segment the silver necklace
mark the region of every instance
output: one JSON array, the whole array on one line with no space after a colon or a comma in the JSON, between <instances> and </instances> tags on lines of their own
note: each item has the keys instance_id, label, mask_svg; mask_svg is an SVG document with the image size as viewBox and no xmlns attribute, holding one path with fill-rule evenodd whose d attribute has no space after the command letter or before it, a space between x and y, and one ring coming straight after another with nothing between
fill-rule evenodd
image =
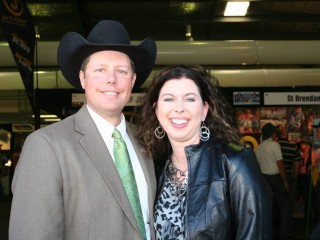
<instances>
[{"instance_id":1,"label":"silver necklace","mask_svg":"<svg viewBox=\"0 0 320 240\"><path fill-rule=\"evenodd\" d=\"M187 169L183 171L175 167L171 159L170 162L168 166L168 173L170 185L169 187L172 194L172 195L180 198L186 191L187 190L188 176L188 169Z\"/></svg>"}]
</instances>

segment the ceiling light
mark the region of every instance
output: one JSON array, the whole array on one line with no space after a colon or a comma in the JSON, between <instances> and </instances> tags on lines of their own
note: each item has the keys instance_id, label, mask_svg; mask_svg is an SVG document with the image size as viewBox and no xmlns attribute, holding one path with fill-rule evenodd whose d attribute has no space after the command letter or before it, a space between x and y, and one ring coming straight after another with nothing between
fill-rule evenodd
<instances>
[{"instance_id":1,"label":"ceiling light","mask_svg":"<svg viewBox=\"0 0 320 240\"><path fill-rule=\"evenodd\" d=\"M59 118L45 118L44 121L47 122L58 122L62 120Z\"/></svg>"},{"instance_id":2,"label":"ceiling light","mask_svg":"<svg viewBox=\"0 0 320 240\"><path fill-rule=\"evenodd\" d=\"M195 11L196 7L196 6L195 2L182 2L182 9L185 14L187 14Z\"/></svg>"},{"instance_id":3,"label":"ceiling light","mask_svg":"<svg viewBox=\"0 0 320 240\"><path fill-rule=\"evenodd\" d=\"M191 27L192 29L191 24L187 24L186 27L186 40L190 41L194 41L192 34L192 32Z\"/></svg>"},{"instance_id":4,"label":"ceiling light","mask_svg":"<svg viewBox=\"0 0 320 240\"><path fill-rule=\"evenodd\" d=\"M38 26L35 26L35 37L36 39L40 39L40 35L39 31Z\"/></svg>"},{"instance_id":5,"label":"ceiling light","mask_svg":"<svg viewBox=\"0 0 320 240\"><path fill-rule=\"evenodd\" d=\"M249 2L248 1L242 2L228 2L226 6L225 13L224 11L224 16L245 16L247 12L247 10L249 6Z\"/></svg>"},{"instance_id":6,"label":"ceiling light","mask_svg":"<svg viewBox=\"0 0 320 240\"><path fill-rule=\"evenodd\" d=\"M41 113L40 118L57 118L57 115L51 114L42 114ZM33 118L36 116L32 115Z\"/></svg>"}]
</instances>

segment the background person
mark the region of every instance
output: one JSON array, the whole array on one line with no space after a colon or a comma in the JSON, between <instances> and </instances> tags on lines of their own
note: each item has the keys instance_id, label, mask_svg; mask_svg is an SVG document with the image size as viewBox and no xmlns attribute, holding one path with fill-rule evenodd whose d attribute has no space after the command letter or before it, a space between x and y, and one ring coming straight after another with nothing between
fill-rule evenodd
<instances>
[{"instance_id":1,"label":"background person","mask_svg":"<svg viewBox=\"0 0 320 240\"><path fill-rule=\"evenodd\" d=\"M10 194L12 197L12 191L11 187L14 174L14 172L19 160L21 151L22 150L22 146L16 146L11 156L11 160L10 173L9 177L10 189Z\"/></svg>"},{"instance_id":2,"label":"background person","mask_svg":"<svg viewBox=\"0 0 320 240\"><path fill-rule=\"evenodd\" d=\"M181 65L170 67L158 73L147 90L143 106L138 135L140 143L147 154L152 157L157 165L158 185L158 192L155 207L155 227L157 239L271 239L271 193L262 175L252 149L240 147L239 142L238 130L233 126L228 105L220 93L218 81L214 78L201 66L188 66Z\"/></svg>"},{"instance_id":3,"label":"background person","mask_svg":"<svg viewBox=\"0 0 320 240\"><path fill-rule=\"evenodd\" d=\"M146 158L137 146L135 138L136 134L134 126L126 122L122 111L130 97L133 86L139 87L150 73L155 62L156 54L155 42L149 38L144 40L138 45L131 45L127 31L120 22L103 20L94 27L86 38L72 31L63 36L58 49L58 63L65 78L75 87L85 91L87 103L75 114L58 123L40 129L29 135L24 144L13 180L13 199L10 220L9 239L14 240L55 240L59 239L70 240L92 239L96 240L117 239L150 239L153 234L150 227L153 222L152 214L156 187L152 161ZM124 168L116 169L116 153L112 153L117 140L113 134L120 131L129 153L139 194L143 218L139 226L124 183L121 178ZM145 227L145 233L141 231L140 227Z\"/></svg>"},{"instance_id":4,"label":"background person","mask_svg":"<svg viewBox=\"0 0 320 240\"><path fill-rule=\"evenodd\" d=\"M276 127L270 122L265 124L262 128L262 141L259 145L256 151L256 155L262 172L267 182L271 188L273 193L274 203L275 203L273 211L274 213L273 221L275 230L274 233L275 235L279 235L280 239L287 239L290 220L289 196L288 194L289 190L289 186L285 170L280 144L275 141L276 135ZM275 209L280 209L280 226L277 225L276 213ZM275 232L279 229L279 233Z\"/></svg>"},{"instance_id":5,"label":"background person","mask_svg":"<svg viewBox=\"0 0 320 240\"><path fill-rule=\"evenodd\" d=\"M316 200L315 196L315 190L314 186L312 182L311 173L314 169L318 169L318 165L314 165L312 160L312 144L309 138L302 138L300 142L301 156L301 161L298 178L298 190L299 196L301 196L303 201L304 209L304 214L305 222L308 223L314 216L316 223L319 219L319 204Z\"/></svg>"},{"instance_id":6,"label":"background person","mask_svg":"<svg viewBox=\"0 0 320 240\"><path fill-rule=\"evenodd\" d=\"M288 192L289 202L287 203L289 207L288 226L288 236L291 237L294 208L295 200L296 202L297 190L296 192L297 186L297 181L300 164L301 159L300 152L297 146L292 142L288 141L288 133L286 127L280 126L278 133L278 137L277 141L280 145L283 159L282 159L284 166L289 187L290 191Z\"/></svg>"},{"instance_id":7,"label":"background person","mask_svg":"<svg viewBox=\"0 0 320 240\"><path fill-rule=\"evenodd\" d=\"M0 198L0 202L5 200L5 197L4 188L2 184L2 180L1 178L6 177L8 173L7 169L5 167L5 156L2 152L2 144L0 144Z\"/></svg>"}]
</instances>

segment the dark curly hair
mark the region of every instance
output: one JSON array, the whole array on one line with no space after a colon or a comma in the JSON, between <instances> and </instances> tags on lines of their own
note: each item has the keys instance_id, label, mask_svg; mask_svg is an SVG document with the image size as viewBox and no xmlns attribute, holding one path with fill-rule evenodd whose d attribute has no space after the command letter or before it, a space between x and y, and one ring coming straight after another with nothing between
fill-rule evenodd
<instances>
[{"instance_id":1,"label":"dark curly hair","mask_svg":"<svg viewBox=\"0 0 320 240\"><path fill-rule=\"evenodd\" d=\"M166 82L172 79L188 78L194 81L198 88L203 102L207 102L209 106L209 109L206 117L205 124L210 130L212 136L219 138L228 143L240 144L238 130L233 124L232 109L220 91L220 86L218 80L201 66L199 65L178 65L174 66L171 66L159 72L154 76L150 86L146 89L146 93L142 103L142 105L138 127L138 140L144 151L148 156L152 158L155 162L160 163L167 160L172 153L172 149L168 138L166 135L163 139L159 139L155 136L154 131L159 125L155 112L155 107L157 103L161 89Z\"/></svg>"}]
</instances>

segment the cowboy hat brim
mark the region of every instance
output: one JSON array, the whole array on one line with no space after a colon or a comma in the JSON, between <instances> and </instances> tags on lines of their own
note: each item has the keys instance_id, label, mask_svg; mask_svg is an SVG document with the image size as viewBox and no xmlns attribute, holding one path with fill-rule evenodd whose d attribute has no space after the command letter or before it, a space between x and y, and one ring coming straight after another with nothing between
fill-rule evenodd
<instances>
[{"instance_id":1,"label":"cowboy hat brim","mask_svg":"<svg viewBox=\"0 0 320 240\"><path fill-rule=\"evenodd\" d=\"M156 57L156 44L152 38L146 38L138 45L112 44L98 44L90 42L79 34L75 32L69 32L62 37L58 49L57 56L59 65L62 73L68 82L77 89L83 91L79 77L80 68L84 60L90 55L95 52L108 50L113 51L118 51L127 54L135 65L136 81L134 86L135 90L141 86L150 74L155 63Z\"/></svg>"}]
</instances>

